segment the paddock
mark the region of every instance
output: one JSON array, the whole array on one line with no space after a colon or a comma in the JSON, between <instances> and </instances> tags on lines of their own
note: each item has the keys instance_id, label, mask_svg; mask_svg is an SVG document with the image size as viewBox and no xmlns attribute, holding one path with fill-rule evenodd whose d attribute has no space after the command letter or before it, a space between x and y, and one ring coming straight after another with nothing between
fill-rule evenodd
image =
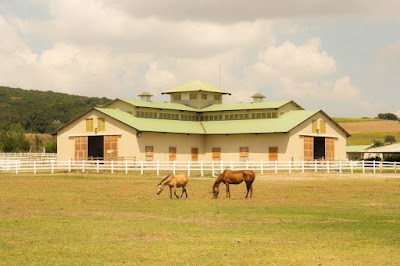
<instances>
[{"instance_id":1,"label":"paddock","mask_svg":"<svg viewBox=\"0 0 400 266\"><path fill-rule=\"evenodd\" d=\"M253 185L253 196L251 200L244 200L245 186L231 186L232 197L213 199L210 188L214 182L213 178L191 177L188 186L190 197L184 200L169 200L169 194L154 195L160 178L152 174L137 175L118 173L87 173L27 174L0 173L0 229L2 233L0 261L6 265L14 264L147 264L156 265L185 264L189 261L196 265L263 265L267 264L280 265L396 265L400 259L400 181L399 174L348 173L326 174L319 173L259 174Z\"/></svg>"}]
</instances>

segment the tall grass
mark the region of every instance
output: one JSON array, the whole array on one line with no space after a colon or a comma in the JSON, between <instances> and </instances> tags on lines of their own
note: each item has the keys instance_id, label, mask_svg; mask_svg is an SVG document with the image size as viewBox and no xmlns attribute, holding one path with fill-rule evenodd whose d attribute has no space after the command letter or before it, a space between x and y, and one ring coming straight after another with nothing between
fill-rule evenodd
<instances>
[{"instance_id":1,"label":"tall grass","mask_svg":"<svg viewBox=\"0 0 400 266\"><path fill-rule=\"evenodd\" d=\"M161 178L120 175L99 175L77 174L30 176L1 174L0 179L0 264L5 265L117 265L121 264L136 265L348 265L396 265L400 259L400 178L355 178L351 175L280 176L276 175L258 176L254 184L254 191L252 200L245 200L245 185L231 186L232 199L224 199L224 190L222 186L219 199L212 199L211 188L214 179L204 178L191 178L187 187L189 199L170 200L168 189L159 196L156 195L156 187Z\"/></svg>"}]
</instances>

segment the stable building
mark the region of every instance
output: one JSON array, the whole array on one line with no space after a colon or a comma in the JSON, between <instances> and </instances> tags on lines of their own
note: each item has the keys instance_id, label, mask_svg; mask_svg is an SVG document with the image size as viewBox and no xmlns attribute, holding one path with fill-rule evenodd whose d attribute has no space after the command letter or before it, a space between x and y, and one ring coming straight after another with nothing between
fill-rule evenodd
<instances>
[{"instance_id":1,"label":"stable building","mask_svg":"<svg viewBox=\"0 0 400 266\"><path fill-rule=\"evenodd\" d=\"M140 99L116 99L101 108L97 107L90 110L58 129L56 133L57 137L58 160L73 160L94 159L115 160L122 159L156 161L189 160L193 161L206 160L340 160L346 159L346 139L350 134L321 110L305 110L292 100L282 101L265 101L265 96L259 93L253 95L251 102L223 104L223 97L232 93L200 81L192 81L161 93L170 96L170 102L160 102L152 101L152 94L145 92L139 95Z\"/></svg>"}]
</instances>

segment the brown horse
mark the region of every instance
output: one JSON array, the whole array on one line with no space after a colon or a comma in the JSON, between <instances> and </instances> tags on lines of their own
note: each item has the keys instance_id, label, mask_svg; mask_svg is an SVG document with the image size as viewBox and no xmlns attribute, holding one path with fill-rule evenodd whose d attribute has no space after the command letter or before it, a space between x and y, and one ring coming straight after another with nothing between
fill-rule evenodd
<instances>
[{"instance_id":1,"label":"brown horse","mask_svg":"<svg viewBox=\"0 0 400 266\"><path fill-rule=\"evenodd\" d=\"M244 181L245 182L247 187L247 192L246 197L247 199L250 195L250 199L252 196L252 184L255 179L255 175L253 171L249 170L235 171L228 170L224 170L224 172L218 176L213 186L213 192L214 198L217 198L219 193L219 187L221 182L225 184L226 186L226 197L230 199L230 193L229 184L239 184L243 182Z\"/></svg>"},{"instance_id":2,"label":"brown horse","mask_svg":"<svg viewBox=\"0 0 400 266\"><path fill-rule=\"evenodd\" d=\"M174 194L178 199L179 197L176 193L176 189L182 186L182 190L181 199L184 193L185 193L187 199L188 195L186 189L187 188L185 188L188 182L188 178L185 174L181 174L179 175L169 175L166 177L159 183L157 192L158 196L162 191L164 187L164 186L168 185L170 189L170 197L172 200L172 188L174 192Z\"/></svg>"}]
</instances>

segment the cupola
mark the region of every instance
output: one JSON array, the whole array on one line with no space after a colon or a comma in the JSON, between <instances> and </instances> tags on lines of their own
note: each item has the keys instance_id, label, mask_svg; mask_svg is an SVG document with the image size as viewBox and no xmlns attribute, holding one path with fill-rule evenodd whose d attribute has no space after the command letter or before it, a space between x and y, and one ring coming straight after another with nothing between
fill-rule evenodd
<instances>
[{"instance_id":1,"label":"cupola","mask_svg":"<svg viewBox=\"0 0 400 266\"><path fill-rule=\"evenodd\" d=\"M147 92L144 92L138 95L140 98L140 100L147 101L151 101L151 98L153 95Z\"/></svg>"}]
</instances>

